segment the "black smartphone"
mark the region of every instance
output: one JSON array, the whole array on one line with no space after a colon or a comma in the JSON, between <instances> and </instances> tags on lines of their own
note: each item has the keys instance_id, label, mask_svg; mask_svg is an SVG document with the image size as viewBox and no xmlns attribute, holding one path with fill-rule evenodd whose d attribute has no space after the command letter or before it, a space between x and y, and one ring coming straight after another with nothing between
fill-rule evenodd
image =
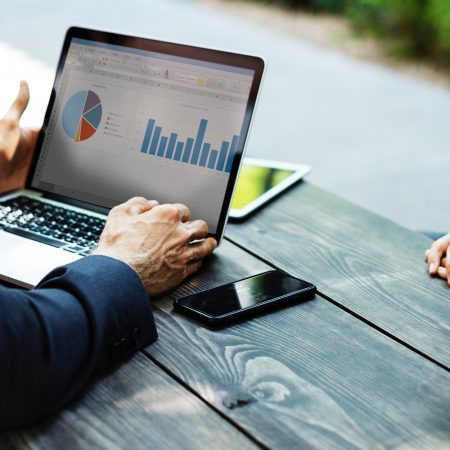
<instances>
[{"instance_id":1,"label":"black smartphone","mask_svg":"<svg viewBox=\"0 0 450 450\"><path fill-rule=\"evenodd\" d=\"M252 317L266 311L281 307L289 303L303 301L313 297L317 288L311 283L298 279L278 270L274 270L201 292L177 299L174 303L174 308L210 325L222 325Z\"/></svg>"}]
</instances>

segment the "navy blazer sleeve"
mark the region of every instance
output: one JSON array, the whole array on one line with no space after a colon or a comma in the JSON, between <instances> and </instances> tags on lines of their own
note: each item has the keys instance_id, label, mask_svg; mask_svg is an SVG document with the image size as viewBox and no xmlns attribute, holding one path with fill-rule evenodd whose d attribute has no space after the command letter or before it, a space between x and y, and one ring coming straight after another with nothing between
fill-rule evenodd
<instances>
[{"instance_id":1,"label":"navy blazer sleeve","mask_svg":"<svg viewBox=\"0 0 450 450\"><path fill-rule=\"evenodd\" d=\"M0 429L17 428L28 424L62 406L77 394L94 374L111 366L114 362L130 356L138 349L156 340L157 334L150 301L137 274L125 264L112 258L101 256L89 256L78 261L56 269L46 276L34 290L29 291L0 287Z\"/></svg>"}]
</instances>

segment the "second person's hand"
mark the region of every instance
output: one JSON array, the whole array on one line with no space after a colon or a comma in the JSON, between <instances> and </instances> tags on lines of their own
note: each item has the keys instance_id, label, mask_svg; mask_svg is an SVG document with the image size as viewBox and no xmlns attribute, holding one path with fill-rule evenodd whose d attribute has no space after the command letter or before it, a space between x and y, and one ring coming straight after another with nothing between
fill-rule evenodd
<instances>
[{"instance_id":1,"label":"second person's hand","mask_svg":"<svg viewBox=\"0 0 450 450\"><path fill-rule=\"evenodd\" d=\"M430 249L425 252L426 261L428 265L430 275L437 275L442 278L447 280L447 281L450 286L450 233L437 240L433 243Z\"/></svg>"}]
</instances>

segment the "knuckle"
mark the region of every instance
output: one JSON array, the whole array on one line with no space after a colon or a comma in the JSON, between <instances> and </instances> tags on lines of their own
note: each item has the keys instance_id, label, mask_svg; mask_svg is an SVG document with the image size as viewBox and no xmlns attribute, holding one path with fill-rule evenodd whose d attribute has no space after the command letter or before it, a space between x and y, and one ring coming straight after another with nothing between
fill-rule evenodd
<instances>
[{"instance_id":1,"label":"knuckle","mask_svg":"<svg viewBox=\"0 0 450 450\"><path fill-rule=\"evenodd\" d=\"M118 206L113 207L110 211L108 215L108 217L114 216L117 212L120 212L121 205L116 205Z\"/></svg>"},{"instance_id":2,"label":"knuckle","mask_svg":"<svg viewBox=\"0 0 450 450\"><path fill-rule=\"evenodd\" d=\"M192 248L190 254L190 261L192 261L200 259L200 255L201 256L199 251L198 248Z\"/></svg>"},{"instance_id":3,"label":"knuckle","mask_svg":"<svg viewBox=\"0 0 450 450\"><path fill-rule=\"evenodd\" d=\"M186 228L184 227L180 227L179 233L180 239L183 241L181 242L188 243L191 239L191 235L190 231Z\"/></svg>"},{"instance_id":4,"label":"knuckle","mask_svg":"<svg viewBox=\"0 0 450 450\"><path fill-rule=\"evenodd\" d=\"M172 204L165 205L164 210L164 211L169 218L174 220L178 220L179 218L179 210L176 206Z\"/></svg>"},{"instance_id":5,"label":"knuckle","mask_svg":"<svg viewBox=\"0 0 450 450\"><path fill-rule=\"evenodd\" d=\"M186 205L179 203L175 205L174 205L177 209L178 210L180 215L184 215L188 217L190 217L191 213L190 214L190 210Z\"/></svg>"},{"instance_id":6,"label":"knuckle","mask_svg":"<svg viewBox=\"0 0 450 450\"><path fill-rule=\"evenodd\" d=\"M139 203L146 202L146 199L144 197L140 196L134 196L136 197L132 197L129 201L129 203Z\"/></svg>"},{"instance_id":7,"label":"knuckle","mask_svg":"<svg viewBox=\"0 0 450 450\"><path fill-rule=\"evenodd\" d=\"M208 226L206 222L202 220L198 220L197 222L198 226L199 229L206 234L208 233Z\"/></svg>"}]
</instances>

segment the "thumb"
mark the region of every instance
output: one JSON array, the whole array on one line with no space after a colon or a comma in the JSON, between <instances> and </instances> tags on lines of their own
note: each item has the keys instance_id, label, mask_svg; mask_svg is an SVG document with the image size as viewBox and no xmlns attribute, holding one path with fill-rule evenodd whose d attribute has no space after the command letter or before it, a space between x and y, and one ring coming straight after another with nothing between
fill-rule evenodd
<instances>
[{"instance_id":1,"label":"thumb","mask_svg":"<svg viewBox=\"0 0 450 450\"><path fill-rule=\"evenodd\" d=\"M29 88L27 82L21 79L19 93L6 114L5 117L6 118L18 121L21 117L28 104L30 97Z\"/></svg>"}]
</instances>

